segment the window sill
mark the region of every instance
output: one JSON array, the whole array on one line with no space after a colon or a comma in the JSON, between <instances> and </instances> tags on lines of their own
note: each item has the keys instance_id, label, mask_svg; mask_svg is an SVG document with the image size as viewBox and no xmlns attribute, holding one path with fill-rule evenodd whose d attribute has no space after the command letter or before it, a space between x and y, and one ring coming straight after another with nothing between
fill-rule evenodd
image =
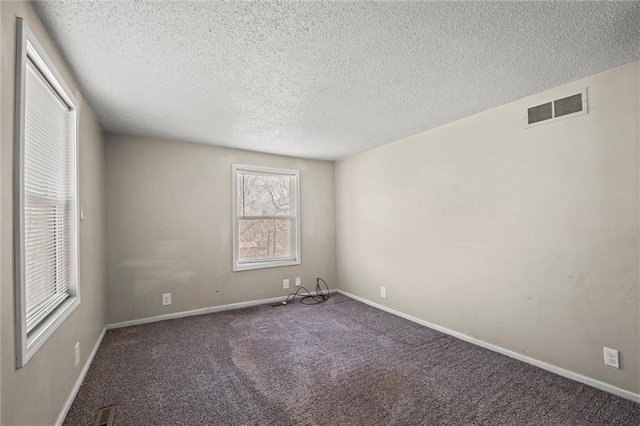
<instances>
[{"instance_id":1,"label":"window sill","mask_svg":"<svg viewBox=\"0 0 640 426\"><path fill-rule=\"evenodd\" d=\"M260 262L237 264L233 266L233 272L237 272L249 270L264 269L269 268L289 266L300 265L301 261L299 259L295 260L274 261L266 262Z\"/></svg>"},{"instance_id":2,"label":"window sill","mask_svg":"<svg viewBox=\"0 0 640 426\"><path fill-rule=\"evenodd\" d=\"M28 334L27 338L26 349L20 367L25 365L28 361L47 340L70 315L80 303L80 298L76 296L67 299L54 311Z\"/></svg>"}]
</instances>

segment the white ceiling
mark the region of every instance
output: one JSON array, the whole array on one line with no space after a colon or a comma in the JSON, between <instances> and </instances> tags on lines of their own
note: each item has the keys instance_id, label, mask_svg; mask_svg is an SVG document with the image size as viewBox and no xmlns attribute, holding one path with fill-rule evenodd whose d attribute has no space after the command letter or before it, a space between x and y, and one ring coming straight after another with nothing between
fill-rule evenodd
<instances>
[{"instance_id":1,"label":"white ceiling","mask_svg":"<svg viewBox=\"0 0 640 426\"><path fill-rule=\"evenodd\" d=\"M71 67L104 128L108 131L219 145L307 158L336 160L622 64L640 58L640 3L532 2L499 3L461 2L440 3L372 2L330 3L290 2L266 3L74 1L37 2L36 8Z\"/></svg>"}]
</instances>

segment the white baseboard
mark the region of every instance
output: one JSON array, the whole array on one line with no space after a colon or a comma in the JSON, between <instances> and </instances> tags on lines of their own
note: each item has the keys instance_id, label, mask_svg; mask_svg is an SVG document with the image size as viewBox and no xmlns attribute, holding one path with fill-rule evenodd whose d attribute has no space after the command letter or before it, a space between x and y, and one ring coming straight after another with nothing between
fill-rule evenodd
<instances>
[{"instance_id":1,"label":"white baseboard","mask_svg":"<svg viewBox=\"0 0 640 426\"><path fill-rule=\"evenodd\" d=\"M55 423L56 426L61 426L63 423L82 384L94 358L105 335L106 331L106 326L102 331L93 348L81 372L64 405L62 410L57 419Z\"/></svg>"},{"instance_id":2,"label":"white baseboard","mask_svg":"<svg viewBox=\"0 0 640 426\"><path fill-rule=\"evenodd\" d=\"M229 304L191 310L149 317L133 320L107 324L106 328L107 330L156 322L165 320L181 318L192 316L201 315L230 310L280 302L284 301L289 296L279 296L277 297ZM330 289L328 293L335 293L337 289ZM310 294L317 295L315 291Z\"/></svg>"},{"instance_id":3,"label":"white baseboard","mask_svg":"<svg viewBox=\"0 0 640 426\"><path fill-rule=\"evenodd\" d=\"M376 308L398 316L408 320L476 345L507 356L567 378L593 387L621 397L635 402L640 404L640 395L620 388L612 385L565 369L524 355L486 342L466 335L462 333L440 326L395 310L360 297L338 289L337 292L351 298Z\"/></svg>"}]
</instances>

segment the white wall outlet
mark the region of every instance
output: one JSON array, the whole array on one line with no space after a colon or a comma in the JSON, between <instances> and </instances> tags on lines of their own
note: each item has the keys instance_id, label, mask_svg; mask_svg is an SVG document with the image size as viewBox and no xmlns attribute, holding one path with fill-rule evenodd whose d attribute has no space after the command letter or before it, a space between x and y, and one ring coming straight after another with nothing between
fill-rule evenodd
<instances>
[{"instance_id":1,"label":"white wall outlet","mask_svg":"<svg viewBox=\"0 0 640 426\"><path fill-rule=\"evenodd\" d=\"M604 361L605 365L611 366L616 368L620 368L619 363L619 353L617 350L604 347Z\"/></svg>"},{"instance_id":2,"label":"white wall outlet","mask_svg":"<svg viewBox=\"0 0 640 426\"><path fill-rule=\"evenodd\" d=\"M386 287L382 286L380 288L380 295L382 298L386 298Z\"/></svg>"},{"instance_id":3,"label":"white wall outlet","mask_svg":"<svg viewBox=\"0 0 640 426\"><path fill-rule=\"evenodd\" d=\"M80 361L80 352L79 343L78 341L75 345L75 366L79 366L78 365Z\"/></svg>"},{"instance_id":4,"label":"white wall outlet","mask_svg":"<svg viewBox=\"0 0 640 426\"><path fill-rule=\"evenodd\" d=\"M297 287L301 286L301 277L296 277L295 280L295 286Z\"/></svg>"},{"instance_id":5,"label":"white wall outlet","mask_svg":"<svg viewBox=\"0 0 640 426\"><path fill-rule=\"evenodd\" d=\"M289 289L289 279L283 279L283 289Z\"/></svg>"},{"instance_id":6,"label":"white wall outlet","mask_svg":"<svg viewBox=\"0 0 640 426\"><path fill-rule=\"evenodd\" d=\"M166 293L162 295L162 305L165 306L171 305L172 301L171 300L171 293Z\"/></svg>"}]
</instances>

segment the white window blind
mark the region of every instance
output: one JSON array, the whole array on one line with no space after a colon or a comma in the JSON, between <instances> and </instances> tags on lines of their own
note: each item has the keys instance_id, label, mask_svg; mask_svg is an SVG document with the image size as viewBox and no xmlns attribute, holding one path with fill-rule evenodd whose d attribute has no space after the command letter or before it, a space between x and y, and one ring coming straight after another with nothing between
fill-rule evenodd
<instances>
[{"instance_id":1,"label":"white window blind","mask_svg":"<svg viewBox=\"0 0 640 426\"><path fill-rule=\"evenodd\" d=\"M75 235L75 167L74 142L75 122L73 113L29 57L26 62L25 91L24 158L24 273L26 297L26 328L28 333L58 307L70 294L70 289L75 287Z\"/></svg>"}]
</instances>

